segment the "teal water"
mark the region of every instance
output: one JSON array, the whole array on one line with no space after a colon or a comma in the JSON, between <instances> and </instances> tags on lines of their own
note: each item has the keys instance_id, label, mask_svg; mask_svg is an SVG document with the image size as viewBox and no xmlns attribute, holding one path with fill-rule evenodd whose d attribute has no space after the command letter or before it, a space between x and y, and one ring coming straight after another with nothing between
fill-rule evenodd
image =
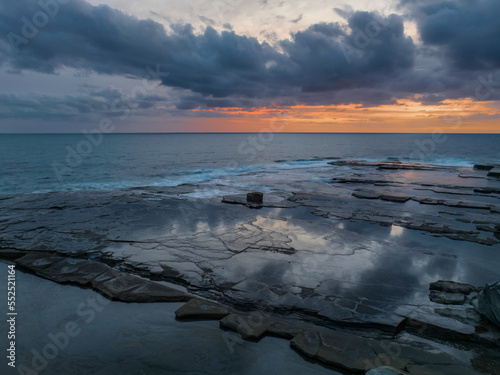
<instances>
[{"instance_id":1,"label":"teal water","mask_svg":"<svg viewBox=\"0 0 500 375\"><path fill-rule=\"evenodd\" d=\"M295 171L297 175L309 175L313 178L318 170L325 167L329 159L397 160L459 166L471 166L475 163L500 163L500 135L475 135L467 134L436 136L425 134L241 134L107 134L103 135L61 134L0 135L0 194L25 193L72 190L110 190L141 186L174 186L186 183L196 184L208 181L223 181L229 177L247 176L256 173L265 174L279 182L281 174Z\"/></svg>"}]
</instances>

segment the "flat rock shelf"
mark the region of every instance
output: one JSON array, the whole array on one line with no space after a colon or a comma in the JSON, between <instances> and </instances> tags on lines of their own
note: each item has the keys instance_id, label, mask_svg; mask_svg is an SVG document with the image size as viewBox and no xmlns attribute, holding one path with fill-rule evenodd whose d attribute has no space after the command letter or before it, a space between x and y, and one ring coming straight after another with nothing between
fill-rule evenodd
<instances>
[{"instance_id":1,"label":"flat rock shelf","mask_svg":"<svg viewBox=\"0 0 500 375\"><path fill-rule=\"evenodd\" d=\"M222 329L237 332L244 340L256 341L273 336L290 341L290 346L307 359L320 362L338 372L348 374L499 374L500 329L477 311L478 298L486 284L500 280L500 179L487 168L460 168L413 164L335 161L331 164L331 178L304 191L283 190L266 192L262 204L248 205L246 192L207 199L192 198L193 193L204 188L203 184L174 187L145 187L118 191L68 192L2 196L0 202L0 257L36 275L59 283L91 288L109 299L129 303L184 302L174 313L178 320L217 320Z\"/></svg>"}]
</instances>

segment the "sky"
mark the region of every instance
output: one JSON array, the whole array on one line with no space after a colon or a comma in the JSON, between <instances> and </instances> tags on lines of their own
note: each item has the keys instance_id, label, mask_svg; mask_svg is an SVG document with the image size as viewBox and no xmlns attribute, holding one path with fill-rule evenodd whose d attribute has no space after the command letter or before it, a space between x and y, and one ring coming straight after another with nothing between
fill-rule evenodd
<instances>
[{"instance_id":1,"label":"sky","mask_svg":"<svg viewBox=\"0 0 500 375\"><path fill-rule=\"evenodd\" d=\"M291 0L141 0L2 0L0 6L0 133L66 133L91 131L112 123L115 132L318 132L500 133L500 0L319 0L313 1Z\"/></svg>"}]
</instances>

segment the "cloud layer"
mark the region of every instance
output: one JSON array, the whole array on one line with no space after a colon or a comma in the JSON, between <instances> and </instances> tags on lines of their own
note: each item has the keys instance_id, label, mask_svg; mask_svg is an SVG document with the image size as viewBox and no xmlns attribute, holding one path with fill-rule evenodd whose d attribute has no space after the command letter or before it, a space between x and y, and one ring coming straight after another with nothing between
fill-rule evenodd
<instances>
[{"instance_id":1,"label":"cloud layer","mask_svg":"<svg viewBox=\"0 0 500 375\"><path fill-rule=\"evenodd\" d=\"M451 0L431 1L402 0L399 7L404 15L381 16L373 12L339 11L346 19L346 23L318 23L272 44L228 30L219 32L210 26L210 20L205 20L207 26L201 34L188 24L173 24L168 30L153 20L141 20L105 5L94 6L82 0L43 0L39 3L31 0L3 0L0 4L0 64L14 73L29 70L53 74L65 67L102 74L154 79L169 87L180 89L174 104L179 109L230 107L252 108L261 106L303 104L316 105L357 103L366 106L394 103L396 99L418 96L422 102L436 104L447 98L473 97L479 100L499 99L500 83L496 87L497 72L500 68L500 23L498 19L500 4L497 0ZM89 108L97 108L100 98L94 93L87 93L86 97L67 97L60 113L84 112ZM2 94L1 99L4 117L14 116L14 109L7 114L7 106L15 107L21 98ZM417 23L421 45L405 34L404 22L410 20ZM134 107L146 109L150 103L161 102L162 98L150 97ZM30 108L30 100L25 98L23 104Z\"/></svg>"}]
</instances>

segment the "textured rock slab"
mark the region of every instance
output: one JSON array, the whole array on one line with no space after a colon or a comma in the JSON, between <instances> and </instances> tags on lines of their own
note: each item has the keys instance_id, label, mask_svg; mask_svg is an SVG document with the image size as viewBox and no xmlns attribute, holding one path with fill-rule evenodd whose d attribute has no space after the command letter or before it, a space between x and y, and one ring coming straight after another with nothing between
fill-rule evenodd
<instances>
[{"instance_id":1,"label":"textured rock slab","mask_svg":"<svg viewBox=\"0 0 500 375\"><path fill-rule=\"evenodd\" d=\"M263 202L263 198L264 196L262 192L250 192L252 193L247 193L247 202L252 203L258 204L262 204Z\"/></svg>"},{"instance_id":2,"label":"textured rock slab","mask_svg":"<svg viewBox=\"0 0 500 375\"><path fill-rule=\"evenodd\" d=\"M133 275L127 274L117 271L113 269L109 269L106 273L103 274L99 281L93 282L93 287L98 290L106 296L111 299L116 299L120 300L121 295L125 294L127 292L139 287L139 286L143 285L143 279Z\"/></svg>"},{"instance_id":3,"label":"textured rock slab","mask_svg":"<svg viewBox=\"0 0 500 375\"><path fill-rule=\"evenodd\" d=\"M317 333L323 331L329 331L328 329L319 327L314 324L274 317L269 317L256 313L247 314L237 313L233 313L224 317L220 323L221 328L229 329L240 333L243 338L252 339L259 339L267 335L286 339L290 340L305 332L313 332Z\"/></svg>"},{"instance_id":4,"label":"textured rock slab","mask_svg":"<svg viewBox=\"0 0 500 375\"><path fill-rule=\"evenodd\" d=\"M482 323L482 318L480 314L475 311L472 307L469 307L465 309L439 308L433 310L440 315L445 317L449 317L453 319L457 320L463 323L476 326Z\"/></svg>"},{"instance_id":5,"label":"textured rock slab","mask_svg":"<svg viewBox=\"0 0 500 375\"><path fill-rule=\"evenodd\" d=\"M499 168L498 166L494 168L489 171L488 176L495 177L500 177L500 166Z\"/></svg>"},{"instance_id":6,"label":"textured rock slab","mask_svg":"<svg viewBox=\"0 0 500 375\"><path fill-rule=\"evenodd\" d=\"M399 203L404 203L410 200L412 197L406 195L400 194L383 194L381 197L382 200L387 201Z\"/></svg>"},{"instance_id":7,"label":"textured rock slab","mask_svg":"<svg viewBox=\"0 0 500 375\"><path fill-rule=\"evenodd\" d=\"M476 334L474 326L466 324L454 319L439 319L435 317L430 317L427 319L423 317L419 319L415 318L410 319L406 329L409 332L414 332L417 334L425 334L426 336L439 338L448 341L461 341L476 342L481 340Z\"/></svg>"},{"instance_id":8,"label":"textured rock slab","mask_svg":"<svg viewBox=\"0 0 500 375\"><path fill-rule=\"evenodd\" d=\"M290 340L297 336L300 333L312 328L309 326L304 325L300 323L291 323L275 322L267 328L267 334L278 337L284 338Z\"/></svg>"},{"instance_id":9,"label":"textured rock slab","mask_svg":"<svg viewBox=\"0 0 500 375\"><path fill-rule=\"evenodd\" d=\"M79 259L65 258L64 259L44 269L35 272L40 276L50 279L57 282L64 283L68 282L71 283L75 283L83 285L91 285L92 281L100 275L108 271L110 267L102 263L98 262Z\"/></svg>"},{"instance_id":10,"label":"textured rock slab","mask_svg":"<svg viewBox=\"0 0 500 375\"><path fill-rule=\"evenodd\" d=\"M137 276L123 273L118 273L115 277L96 284L95 288L107 297L114 300L118 300L126 302L182 302L187 301L193 297L188 294L160 283L150 281Z\"/></svg>"},{"instance_id":11,"label":"textured rock slab","mask_svg":"<svg viewBox=\"0 0 500 375\"><path fill-rule=\"evenodd\" d=\"M250 208L275 207L283 208L294 207L297 205L288 200L287 200L285 196L281 196L272 194L267 194L263 196L261 201L256 197L257 201L253 201L253 195L251 200L249 200L247 195L241 194L232 195L224 196L221 201L224 203L242 205L246 206ZM251 194L257 194L255 193L249 193Z\"/></svg>"},{"instance_id":12,"label":"textured rock slab","mask_svg":"<svg viewBox=\"0 0 500 375\"><path fill-rule=\"evenodd\" d=\"M455 201L449 200L451 201L443 201L443 206L462 208L476 209L485 210L490 210L491 206L491 204L481 203L482 202L466 201Z\"/></svg>"},{"instance_id":13,"label":"textured rock slab","mask_svg":"<svg viewBox=\"0 0 500 375\"><path fill-rule=\"evenodd\" d=\"M466 296L464 294L456 293L440 292L442 291L431 290L429 296L430 300L433 302L441 304L450 305L460 305L464 304L466 300Z\"/></svg>"},{"instance_id":14,"label":"textured rock slab","mask_svg":"<svg viewBox=\"0 0 500 375\"><path fill-rule=\"evenodd\" d=\"M364 191L356 191L351 194L354 196L354 197L362 199L379 199L381 196L382 195L374 192Z\"/></svg>"},{"instance_id":15,"label":"textured rock slab","mask_svg":"<svg viewBox=\"0 0 500 375\"><path fill-rule=\"evenodd\" d=\"M369 341L378 356L378 363L383 363L395 369L403 370L415 375L446 374L460 374L475 374L472 368L466 363L460 361L456 358L434 346L424 343L405 340L385 340L379 341L370 339Z\"/></svg>"},{"instance_id":16,"label":"textured rock slab","mask_svg":"<svg viewBox=\"0 0 500 375\"><path fill-rule=\"evenodd\" d=\"M26 255L28 253L24 251L11 250L9 249L1 249L0 252L0 259L7 260L12 260L10 261L16 260Z\"/></svg>"},{"instance_id":17,"label":"textured rock slab","mask_svg":"<svg viewBox=\"0 0 500 375\"><path fill-rule=\"evenodd\" d=\"M474 169L490 171L491 169L495 168L495 165L489 165L475 164L474 167Z\"/></svg>"},{"instance_id":18,"label":"textured rock slab","mask_svg":"<svg viewBox=\"0 0 500 375\"><path fill-rule=\"evenodd\" d=\"M306 331L299 334L292 339L290 343L291 347L303 354L312 358L316 358L318 353L321 346L321 341L319 336L319 332L313 331Z\"/></svg>"},{"instance_id":19,"label":"textured rock slab","mask_svg":"<svg viewBox=\"0 0 500 375\"><path fill-rule=\"evenodd\" d=\"M337 331L320 332L312 331L303 331L291 340L291 347L305 355L351 373L364 373L369 370L371 374L379 374L396 375L407 374L403 370L408 369L410 374L440 374L451 374L454 370L456 374L475 374L471 368L450 355L437 350L435 346L417 342L392 340L378 340L366 338L354 334ZM376 368L379 363L385 364L391 368Z\"/></svg>"},{"instance_id":20,"label":"textured rock slab","mask_svg":"<svg viewBox=\"0 0 500 375\"><path fill-rule=\"evenodd\" d=\"M192 297L184 292L161 283L152 281L133 275L120 272L102 263L81 259L67 258L56 255L47 254L42 252L35 252L24 256L18 260L18 264L40 276L56 282L77 284L85 286L90 286L110 299L128 302L178 302L187 301Z\"/></svg>"},{"instance_id":21,"label":"textured rock slab","mask_svg":"<svg viewBox=\"0 0 500 375\"><path fill-rule=\"evenodd\" d=\"M213 302L197 299L192 299L178 309L175 313L178 319L201 319L218 320L223 318L229 314L230 312L229 308Z\"/></svg>"},{"instance_id":22,"label":"textured rock slab","mask_svg":"<svg viewBox=\"0 0 500 375\"><path fill-rule=\"evenodd\" d=\"M363 339L358 336L339 332L334 331L326 333L319 333L321 344L317 354L317 358L322 361L350 371L365 371L371 369L371 364L375 362L377 356L370 345Z\"/></svg>"},{"instance_id":23,"label":"textured rock slab","mask_svg":"<svg viewBox=\"0 0 500 375\"><path fill-rule=\"evenodd\" d=\"M190 300L193 296L177 289L168 286L158 282L153 282L143 279L143 284L137 288L119 297L124 301L129 302L184 302Z\"/></svg>"},{"instance_id":24,"label":"textured rock slab","mask_svg":"<svg viewBox=\"0 0 500 375\"><path fill-rule=\"evenodd\" d=\"M19 259L18 259L17 263L22 266L35 272L42 270L51 266L58 262L59 262L66 258L56 255L49 254L41 252L31 252Z\"/></svg>"},{"instance_id":25,"label":"textured rock slab","mask_svg":"<svg viewBox=\"0 0 500 375\"><path fill-rule=\"evenodd\" d=\"M474 192L485 194L500 194L500 188L489 187L486 187L482 188L476 188L475 187Z\"/></svg>"},{"instance_id":26,"label":"textured rock slab","mask_svg":"<svg viewBox=\"0 0 500 375\"><path fill-rule=\"evenodd\" d=\"M500 281L495 283L487 285L478 295L478 301L477 308L478 312L484 316L498 327L500 327Z\"/></svg>"},{"instance_id":27,"label":"textured rock slab","mask_svg":"<svg viewBox=\"0 0 500 375\"><path fill-rule=\"evenodd\" d=\"M351 311L333 303L328 303L325 307L318 312L318 316L325 317L336 325L346 327L358 329L374 329L391 333L392 334L396 334L400 332L404 325L404 317L400 315L388 313L382 314L379 310L375 315L366 314L367 311L374 312L372 309L367 306L359 307L358 314L355 314ZM337 303L348 303L348 302L340 298Z\"/></svg>"},{"instance_id":28,"label":"textured rock slab","mask_svg":"<svg viewBox=\"0 0 500 375\"><path fill-rule=\"evenodd\" d=\"M223 318L220 322L221 329L222 328L230 329L237 332L245 339L255 339L253 340L261 339L265 335L267 330L274 322L273 320L266 318L259 314L230 314Z\"/></svg>"},{"instance_id":29,"label":"textured rock slab","mask_svg":"<svg viewBox=\"0 0 500 375\"><path fill-rule=\"evenodd\" d=\"M446 281L440 280L436 282L430 283L429 290L433 291L437 291L451 293L457 293L467 295L473 292L479 291L481 289L472 285L459 283L452 281Z\"/></svg>"},{"instance_id":30,"label":"textured rock slab","mask_svg":"<svg viewBox=\"0 0 500 375\"><path fill-rule=\"evenodd\" d=\"M492 323L490 324L482 322L476 329L476 335L479 339L479 341L492 345L500 347L500 328Z\"/></svg>"}]
</instances>

